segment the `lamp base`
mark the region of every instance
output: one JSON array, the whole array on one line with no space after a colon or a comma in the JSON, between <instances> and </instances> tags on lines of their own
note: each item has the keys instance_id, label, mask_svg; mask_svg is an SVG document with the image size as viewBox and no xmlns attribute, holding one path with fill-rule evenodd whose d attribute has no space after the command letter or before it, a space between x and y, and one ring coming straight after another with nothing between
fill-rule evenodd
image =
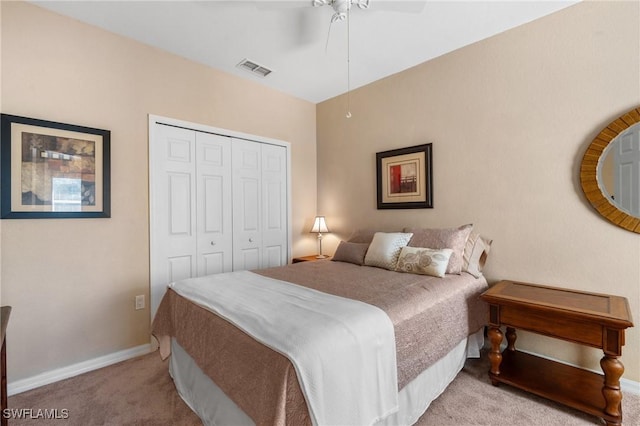
<instances>
[{"instance_id":1,"label":"lamp base","mask_svg":"<svg viewBox=\"0 0 640 426\"><path fill-rule=\"evenodd\" d=\"M324 259L328 257L329 256L318 254L320 255L316 255L316 259Z\"/></svg>"}]
</instances>

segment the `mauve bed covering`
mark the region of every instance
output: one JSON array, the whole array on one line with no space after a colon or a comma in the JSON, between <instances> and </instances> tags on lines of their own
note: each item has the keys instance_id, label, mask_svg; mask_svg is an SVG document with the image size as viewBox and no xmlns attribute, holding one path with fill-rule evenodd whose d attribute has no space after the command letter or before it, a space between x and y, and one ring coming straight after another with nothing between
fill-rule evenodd
<instances>
[{"instance_id":1,"label":"mauve bed covering","mask_svg":"<svg viewBox=\"0 0 640 426\"><path fill-rule=\"evenodd\" d=\"M258 274L371 304L385 311L393 323L395 332L399 390L450 351L463 339L480 329L486 320L487 306L478 297L488 287L484 277L476 278L469 274L447 275L443 278L395 272L377 268L327 260L322 260L254 271ZM311 425L306 403L293 366L287 358L265 346L215 314L168 290L159 307L152 326L152 333L159 339L161 354L168 355L172 336L180 344L204 373L258 425Z\"/></svg>"}]
</instances>

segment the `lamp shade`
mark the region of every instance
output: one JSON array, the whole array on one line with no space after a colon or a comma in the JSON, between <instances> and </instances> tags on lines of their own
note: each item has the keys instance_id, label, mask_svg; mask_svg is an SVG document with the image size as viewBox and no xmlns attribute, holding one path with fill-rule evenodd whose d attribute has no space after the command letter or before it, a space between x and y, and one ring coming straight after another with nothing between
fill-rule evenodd
<instances>
[{"instance_id":1,"label":"lamp shade","mask_svg":"<svg viewBox=\"0 0 640 426\"><path fill-rule=\"evenodd\" d=\"M330 232L326 224L325 217L323 216L316 216L314 222L313 226L310 232L313 233L326 233Z\"/></svg>"}]
</instances>

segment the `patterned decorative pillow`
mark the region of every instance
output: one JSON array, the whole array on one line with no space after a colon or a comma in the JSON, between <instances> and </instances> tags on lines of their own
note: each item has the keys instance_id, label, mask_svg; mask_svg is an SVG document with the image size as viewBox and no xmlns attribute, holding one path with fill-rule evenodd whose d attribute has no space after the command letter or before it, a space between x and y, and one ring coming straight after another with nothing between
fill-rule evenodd
<instances>
[{"instance_id":1,"label":"patterned decorative pillow","mask_svg":"<svg viewBox=\"0 0 640 426\"><path fill-rule=\"evenodd\" d=\"M453 250L446 273L451 274L461 274L463 263L463 255L467 240L473 228L473 224L468 224L457 228L439 229L409 229L405 228L404 232L410 232L415 234L407 246L437 249L449 248Z\"/></svg>"},{"instance_id":2,"label":"patterned decorative pillow","mask_svg":"<svg viewBox=\"0 0 640 426\"><path fill-rule=\"evenodd\" d=\"M408 247L402 247L395 271L440 277L444 277L451 256L454 250L450 249L436 249Z\"/></svg>"},{"instance_id":3,"label":"patterned decorative pillow","mask_svg":"<svg viewBox=\"0 0 640 426\"><path fill-rule=\"evenodd\" d=\"M376 232L372 240L365 257L365 265L383 268L391 270L395 270L398 257L402 248L406 246L413 234L411 233L390 233Z\"/></svg>"},{"instance_id":4,"label":"patterned decorative pillow","mask_svg":"<svg viewBox=\"0 0 640 426\"><path fill-rule=\"evenodd\" d=\"M463 262L462 271L465 271L471 274L477 278L482 275L482 271L491 248L492 240L482 236L478 233L472 232L469 237L466 244L463 256Z\"/></svg>"},{"instance_id":5,"label":"patterned decorative pillow","mask_svg":"<svg viewBox=\"0 0 640 426\"><path fill-rule=\"evenodd\" d=\"M336 250L332 259L334 261L339 261L351 263L359 265L363 265L366 253L370 243L355 243L351 242L341 241L338 246Z\"/></svg>"}]
</instances>

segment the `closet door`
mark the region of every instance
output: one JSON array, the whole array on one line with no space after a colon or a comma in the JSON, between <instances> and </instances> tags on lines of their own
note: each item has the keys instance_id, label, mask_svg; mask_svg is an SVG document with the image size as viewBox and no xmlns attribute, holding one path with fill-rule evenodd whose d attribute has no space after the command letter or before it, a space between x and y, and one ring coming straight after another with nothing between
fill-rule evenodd
<instances>
[{"instance_id":1,"label":"closet door","mask_svg":"<svg viewBox=\"0 0 640 426\"><path fill-rule=\"evenodd\" d=\"M288 257L287 191L287 166L286 147L237 139L232 140L233 175L233 213L234 219L233 270L248 270L285 265Z\"/></svg>"},{"instance_id":2,"label":"closet door","mask_svg":"<svg viewBox=\"0 0 640 426\"><path fill-rule=\"evenodd\" d=\"M232 261L232 238L231 153L230 138L207 133L196 132L196 158L197 216L196 220L197 226L197 275L200 276L231 271L233 266Z\"/></svg>"},{"instance_id":3,"label":"closet door","mask_svg":"<svg viewBox=\"0 0 640 426\"><path fill-rule=\"evenodd\" d=\"M261 268L262 251L261 190L261 165L262 159L260 143L233 138L232 143L233 189L233 270L251 270Z\"/></svg>"},{"instance_id":4,"label":"closet door","mask_svg":"<svg viewBox=\"0 0 640 426\"><path fill-rule=\"evenodd\" d=\"M212 134L158 124L154 147L150 149L151 199L151 311L154 315L168 283L187 278L229 271L233 270L232 257L232 242L231 155L230 138Z\"/></svg>"},{"instance_id":5,"label":"closet door","mask_svg":"<svg viewBox=\"0 0 640 426\"><path fill-rule=\"evenodd\" d=\"M262 268L287 265L288 251L287 196L287 172L286 149L281 146L266 144L261 144L262 156L261 184L262 206L261 218L262 224Z\"/></svg>"},{"instance_id":6,"label":"closet door","mask_svg":"<svg viewBox=\"0 0 640 426\"><path fill-rule=\"evenodd\" d=\"M196 142L194 131L163 125L155 125L155 139L150 150L150 179L151 225L150 236L151 258L151 280L150 303L152 319L166 290L167 284L177 280L193 277L196 273L196 216L195 189L196 181L195 146Z\"/></svg>"},{"instance_id":7,"label":"closet door","mask_svg":"<svg viewBox=\"0 0 640 426\"><path fill-rule=\"evenodd\" d=\"M150 116L149 172L150 192L150 306L152 319L169 283L188 278L235 270L251 270L287 264L289 254L289 227L288 144L261 142L232 138L232 132L213 128L208 132L201 124L189 130L190 123L167 119L169 124L162 124L165 119Z\"/></svg>"}]
</instances>

